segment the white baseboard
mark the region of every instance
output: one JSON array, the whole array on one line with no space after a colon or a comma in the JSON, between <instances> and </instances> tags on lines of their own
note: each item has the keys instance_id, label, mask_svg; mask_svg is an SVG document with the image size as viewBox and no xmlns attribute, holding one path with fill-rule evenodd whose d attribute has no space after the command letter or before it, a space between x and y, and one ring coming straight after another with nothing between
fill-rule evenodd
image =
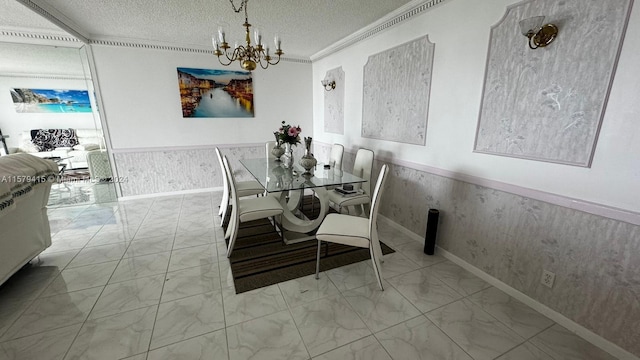
<instances>
[{"instance_id":1,"label":"white baseboard","mask_svg":"<svg viewBox=\"0 0 640 360\"><path fill-rule=\"evenodd\" d=\"M632 354L626 350L577 323L525 294L513 288L507 284L488 274L455 255L438 246L436 252L456 264L516 299L520 301L589 342L621 360L640 360L640 358ZM424 238L423 238L384 216L377 215L390 226L424 245Z\"/></svg>"},{"instance_id":2,"label":"white baseboard","mask_svg":"<svg viewBox=\"0 0 640 360\"><path fill-rule=\"evenodd\" d=\"M390 226L408 236L414 240L419 242L424 245L424 238L413 232L404 227L385 216L378 214L378 219L382 219L385 222Z\"/></svg>"},{"instance_id":3,"label":"white baseboard","mask_svg":"<svg viewBox=\"0 0 640 360\"><path fill-rule=\"evenodd\" d=\"M207 192L222 191L224 187L214 187L212 188L206 188L190 190L186 190L170 192L157 193L140 195L128 196L119 197L117 201L129 201L134 200L151 198L172 196L190 194L204 193Z\"/></svg>"}]
</instances>

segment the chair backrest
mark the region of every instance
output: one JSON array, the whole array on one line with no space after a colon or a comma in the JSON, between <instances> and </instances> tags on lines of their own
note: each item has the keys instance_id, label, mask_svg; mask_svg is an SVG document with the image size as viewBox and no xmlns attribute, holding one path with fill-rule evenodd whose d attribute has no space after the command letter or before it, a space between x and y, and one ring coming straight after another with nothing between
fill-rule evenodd
<instances>
[{"instance_id":1,"label":"chair backrest","mask_svg":"<svg viewBox=\"0 0 640 360\"><path fill-rule=\"evenodd\" d=\"M388 171L388 164L383 164L378 177L371 200L371 206L369 220L369 234L371 240L371 235L375 230L377 219L379 205L380 201L380 197L386 180L386 176Z\"/></svg>"},{"instance_id":2,"label":"chair backrest","mask_svg":"<svg viewBox=\"0 0 640 360\"><path fill-rule=\"evenodd\" d=\"M218 147L215 147L215 151L221 168L223 181L223 193L229 194L228 193L229 191L228 178L225 167L223 162L223 158L221 152Z\"/></svg>"},{"instance_id":3,"label":"chair backrest","mask_svg":"<svg viewBox=\"0 0 640 360\"><path fill-rule=\"evenodd\" d=\"M373 165L374 155L374 151L367 149L359 149L356 154L354 166L353 170L353 174L357 176L367 180L366 182L360 184L354 184L354 188L358 188L358 186L363 189L365 194L370 195L371 193L371 178Z\"/></svg>"},{"instance_id":4,"label":"chair backrest","mask_svg":"<svg viewBox=\"0 0 640 360\"><path fill-rule=\"evenodd\" d=\"M233 175L232 177L233 172L226 156L223 156L223 165L225 173L230 189L230 203L232 207L232 216L238 216L237 210L238 208L238 199L235 182Z\"/></svg>"},{"instance_id":5,"label":"chair backrest","mask_svg":"<svg viewBox=\"0 0 640 360\"><path fill-rule=\"evenodd\" d=\"M269 141L265 143L266 153L266 157L269 159L273 159L277 158L271 153L271 151L276 145L276 142L274 141Z\"/></svg>"},{"instance_id":6,"label":"chair backrest","mask_svg":"<svg viewBox=\"0 0 640 360\"><path fill-rule=\"evenodd\" d=\"M332 168L340 170L342 170L342 161L343 157L344 149L343 145L339 144L333 144L330 155L329 164Z\"/></svg>"}]
</instances>

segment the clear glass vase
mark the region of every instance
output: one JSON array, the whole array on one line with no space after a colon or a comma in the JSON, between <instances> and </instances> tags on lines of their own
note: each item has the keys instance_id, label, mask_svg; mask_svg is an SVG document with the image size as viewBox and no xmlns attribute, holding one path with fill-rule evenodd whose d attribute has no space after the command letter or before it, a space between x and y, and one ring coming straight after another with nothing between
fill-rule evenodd
<instances>
[{"instance_id":1,"label":"clear glass vase","mask_svg":"<svg viewBox=\"0 0 640 360\"><path fill-rule=\"evenodd\" d=\"M292 168L294 163L293 152L292 147L290 143L285 143L285 151L281 158L282 163L285 168Z\"/></svg>"}]
</instances>

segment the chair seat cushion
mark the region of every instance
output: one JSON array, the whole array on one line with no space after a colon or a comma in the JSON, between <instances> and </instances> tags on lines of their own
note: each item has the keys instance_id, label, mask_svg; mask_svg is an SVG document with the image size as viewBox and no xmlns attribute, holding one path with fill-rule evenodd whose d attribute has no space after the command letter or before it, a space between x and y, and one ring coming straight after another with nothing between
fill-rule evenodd
<instances>
[{"instance_id":1,"label":"chair seat cushion","mask_svg":"<svg viewBox=\"0 0 640 360\"><path fill-rule=\"evenodd\" d=\"M283 210L282 206L276 198L271 196L267 196L263 197L246 199L239 199L239 217L241 222L250 221L265 218L282 214Z\"/></svg>"},{"instance_id":2,"label":"chair seat cushion","mask_svg":"<svg viewBox=\"0 0 640 360\"><path fill-rule=\"evenodd\" d=\"M246 181L236 182L236 191L239 197L258 195L264 193L264 188L258 182L254 180L249 180L251 181Z\"/></svg>"},{"instance_id":3,"label":"chair seat cushion","mask_svg":"<svg viewBox=\"0 0 640 360\"><path fill-rule=\"evenodd\" d=\"M345 196L340 194L335 191L329 191L329 201L335 204L340 207L343 207L355 205L367 204L371 202L370 196L366 194L351 195Z\"/></svg>"},{"instance_id":4,"label":"chair seat cushion","mask_svg":"<svg viewBox=\"0 0 640 360\"><path fill-rule=\"evenodd\" d=\"M347 245L368 248L370 243L369 238L369 219L365 218L341 214L328 214L325 218L316 233L316 238L320 240Z\"/></svg>"}]
</instances>

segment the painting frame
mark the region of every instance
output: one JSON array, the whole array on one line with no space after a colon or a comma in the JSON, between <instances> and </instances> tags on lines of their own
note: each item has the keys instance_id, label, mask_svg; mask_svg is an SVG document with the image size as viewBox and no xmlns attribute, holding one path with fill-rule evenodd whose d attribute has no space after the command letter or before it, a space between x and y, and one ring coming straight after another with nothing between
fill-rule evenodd
<instances>
[{"instance_id":1,"label":"painting frame","mask_svg":"<svg viewBox=\"0 0 640 360\"><path fill-rule=\"evenodd\" d=\"M253 82L252 73L247 71L177 67L180 104L183 118L255 118L255 111L253 95Z\"/></svg>"},{"instance_id":2,"label":"painting frame","mask_svg":"<svg viewBox=\"0 0 640 360\"><path fill-rule=\"evenodd\" d=\"M19 88L10 88L10 92L16 113L48 113L53 114L62 113L66 114L81 113L92 113L93 109L88 90L66 89Z\"/></svg>"}]
</instances>

